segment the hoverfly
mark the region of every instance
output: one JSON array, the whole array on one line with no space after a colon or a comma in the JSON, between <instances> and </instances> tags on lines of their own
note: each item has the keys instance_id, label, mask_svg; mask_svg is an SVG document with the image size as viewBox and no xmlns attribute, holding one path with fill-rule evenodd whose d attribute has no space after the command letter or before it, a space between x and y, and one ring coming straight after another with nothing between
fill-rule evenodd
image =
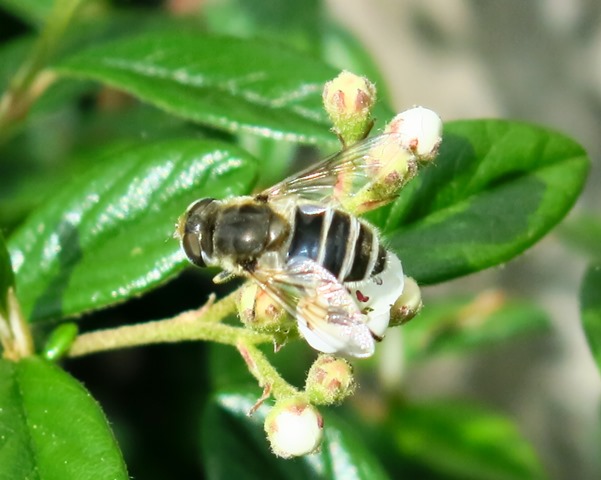
<instances>
[{"instance_id":1,"label":"hoverfly","mask_svg":"<svg viewBox=\"0 0 601 480\"><path fill-rule=\"evenodd\" d=\"M296 319L300 333L313 348L324 353L339 353L357 357L367 357L373 354L376 341L381 340L389 323L391 306L403 292L404 278L400 260L382 244L377 229L345 208L345 201L373 186L374 174L384 166L385 159L403 150L396 134L382 134L364 140L255 195L221 200L203 198L193 202L179 220L176 233L187 258L198 267L219 266L224 270L213 279L218 283L235 276L249 277ZM365 211L390 201L397 196L395 192L375 203L364 206Z\"/></svg>"}]
</instances>

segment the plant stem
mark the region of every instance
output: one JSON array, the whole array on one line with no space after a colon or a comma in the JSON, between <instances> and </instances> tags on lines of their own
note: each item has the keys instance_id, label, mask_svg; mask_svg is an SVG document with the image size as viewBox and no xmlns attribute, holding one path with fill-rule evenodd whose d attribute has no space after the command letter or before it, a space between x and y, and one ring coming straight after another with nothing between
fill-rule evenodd
<instances>
[{"instance_id":1,"label":"plant stem","mask_svg":"<svg viewBox=\"0 0 601 480\"><path fill-rule=\"evenodd\" d=\"M184 312L172 318L93 332L80 335L76 339L68 353L68 357L77 357L92 353L156 343L170 343L188 340L198 340L213 341L224 344L235 345L242 340L249 344L271 342L272 336L249 331L248 329L219 324L223 319L236 311L236 301L238 290L217 302L213 303L213 297L201 309Z\"/></svg>"},{"instance_id":2,"label":"plant stem","mask_svg":"<svg viewBox=\"0 0 601 480\"><path fill-rule=\"evenodd\" d=\"M34 347L29 324L24 318L17 298L13 287L7 290L7 310L5 319L0 313L0 342L3 348L3 357L7 359L15 361L33 355L34 351Z\"/></svg>"},{"instance_id":3,"label":"plant stem","mask_svg":"<svg viewBox=\"0 0 601 480\"><path fill-rule=\"evenodd\" d=\"M250 372L258 381L260 386L265 388L273 395L275 399L286 398L298 394L298 391L282 378L264 354L260 350L245 339L240 339L236 346L246 363Z\"/></svg>"},{"instance_id":4,"label":"plant stem","mask_svg":"<svg viewBox=\"0 0 601 480\"><path fill-rule=\"evenodd\" d=\"M25 118L31 106L40 95L45 91L55 78L53 74L41 72L54 53L67 27L71 21L81 0L57 0L47 20L43 30L27 57L13 77L8 88L0 99L0 140L5 141L15 130L15 125Z\"/></svg>"}]
</instances>

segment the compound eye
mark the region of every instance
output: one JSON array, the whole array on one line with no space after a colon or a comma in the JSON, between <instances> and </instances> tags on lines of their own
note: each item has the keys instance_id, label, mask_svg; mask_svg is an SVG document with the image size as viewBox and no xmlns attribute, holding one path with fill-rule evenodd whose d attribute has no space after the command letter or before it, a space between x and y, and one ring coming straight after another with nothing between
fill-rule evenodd
<instances>
[{"instance_id":1,"label":"compound eye","mask_svg":"<svg viewBox=\"0 0 601 480\"><path fill-rule=\"evenodd\" d=\"M207 267L202 257L202 252L200 242L200 238L199 234L192 232L185 232L181 239L181 245L183 250L190 262L200 267Z\"/></svg>"},{"instance_id":2,"label":"compound eye","mask_svg":"<svg viewBox=\"0 0 601 480\"><path fill-rule=\"evenodd\" d=\"M201 228L203 221L203 217L206 210L209 205L216 200L212 198L204 198L194 202L187 208L186 215L185 232L199 232Z\"/></svg>"}]
</instances>

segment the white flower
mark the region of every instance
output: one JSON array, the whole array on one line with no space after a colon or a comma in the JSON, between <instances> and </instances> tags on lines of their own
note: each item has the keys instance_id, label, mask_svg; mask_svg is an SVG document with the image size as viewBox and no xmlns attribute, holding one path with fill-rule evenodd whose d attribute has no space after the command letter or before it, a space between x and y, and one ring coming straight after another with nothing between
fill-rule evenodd
<instances>
[{"instance_id":1,"label":"white flower","mask_svg":"<svg viewBox=\"0 0 601 480\"><path fill-rule=\"evenodd\" d=\"M392 252L388 252L386 266L385 270L380 274L375 276L351 289L351 293L358 303L361 309L367 316L367 325L372 334L380 338L384 336L390 320L390 311L391 307L403 293L404 287L404 277L401 263L397 256Z\"/></svg>"}]
</instances>

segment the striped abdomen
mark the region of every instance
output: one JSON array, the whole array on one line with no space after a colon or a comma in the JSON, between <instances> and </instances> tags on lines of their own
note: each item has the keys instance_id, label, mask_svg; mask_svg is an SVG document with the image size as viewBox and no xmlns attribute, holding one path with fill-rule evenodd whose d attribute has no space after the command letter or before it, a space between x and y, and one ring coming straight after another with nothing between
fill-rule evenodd
<instances>
[{"instance_id":1,"label":"striped abdomen","mask_svg":"<svg viewBox=\"0 0 601 480\"><path fill-rule=\"evenodd\" d=\"M364 280L383 271L386 263L386 252L380 243L378 236L371 227L345 212L334 209L325 209L316 205L302 205L295 208L293 233L287 254L288 258L300 256L310 258L324 267L342 282L354 282Z\"/></svg>"}]
</instances>

